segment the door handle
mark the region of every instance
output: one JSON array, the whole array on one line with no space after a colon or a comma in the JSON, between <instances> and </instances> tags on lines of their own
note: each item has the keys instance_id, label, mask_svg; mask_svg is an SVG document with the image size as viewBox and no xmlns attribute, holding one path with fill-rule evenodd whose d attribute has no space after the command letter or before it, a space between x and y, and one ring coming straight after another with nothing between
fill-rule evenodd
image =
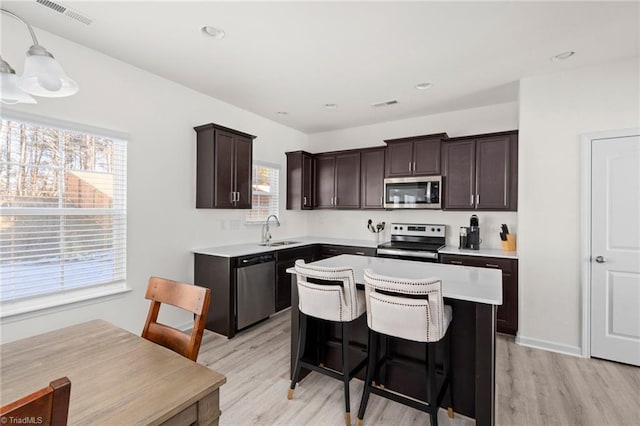
<instances>
[{"instance_id":1,"label":"door handle","mask_svg":"<svg viewBox=\"0 0 640 426\"><path fill-rule=\"evenodd\" d=\"M408 164L409 170L410 171L412 171L412 164L411 160Z\"/></svg>"},{"instance_id":2,"label":"door handle","mask_svg":"<svg viewBox=\"0 0 640 426\"><path fill-rule=\"evenodd\" d=\"M240 192L235 192L237 193L237 197L236 201L239 202L240 200L240 196L241 196Z\"/></svg>"},{"instance_id":3,"label":"door handle","mask_svg":"<svg viewBox=\"0 0 640 426\"><path fill-rule=\"evenodd\" d=\"M232 192L230 193L231 199L232 204L234 201L235 203L235 192Z\"/></svg>"},{"instance_id":4,"label":"door handle","mask_svg":"<svg viewBox=\"0 0 640 426\"><path fill-rule=\"evenodd\" d=\"M474 196L475 195L471 194L470 205L473 206L474 202Z\"/></svg>"},{"instance_id":5,"label":"door handle","mask_svg":"<svg viewBox=\"0 0 640 426\"><path fill-rule=\"evenodd\" d=\"M596 262L599 263L605 263L606 261L606 259L602 256L597 256L595 259Z\"/></svg>"},{"instance_id":6,"label":"door handle","mask_svg":"<svg viewBox=\"0 0 640 426\"><path fill-rule=\"evenodd\" d=\"M303 198L303 206L306 206L307 204L307 198L305 195Z\"/></svg>"},{"instance_id":7,"label":"door handle","mask_svg":"<svg viewBox=\"0 0 640 426\"><path fill-rule=\"evenodd\" d=\"M480 204L480 198L478 193L476 196L476 205L479 206Z\"/></svg>"}]
</instances>

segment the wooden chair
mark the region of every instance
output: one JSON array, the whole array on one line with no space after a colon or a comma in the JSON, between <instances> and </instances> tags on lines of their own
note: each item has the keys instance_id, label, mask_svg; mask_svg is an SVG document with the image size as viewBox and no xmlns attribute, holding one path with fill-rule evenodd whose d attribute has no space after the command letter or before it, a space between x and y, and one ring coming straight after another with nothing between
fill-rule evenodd
<instances>
[{"instance_id":1,"label":"wooden chair","mask_svg":"<svg viewBox=\"0 0 640 426\"><path fill-rule=\"evenodd\" d=\"M197 359L202 338L210 301L210 289L205 288L161 278L151 277L149 281L145 298L151 300L148 316L142 333L142 337L176 352L194 361ZM162 303L169 304L194 313L194 325L190 335L174 328L157 322L159 310Z\"/></svg>"},{"instance_id":2,"label":"wooden chair","mask_svg":"<svg viewBox=\"0 0 640 426\"><path fill-rule=\"evenodd\" d=\"M43 426L65 426L67 422L69 406L71 383L67 376L53 381L46 387L0 408L0 421L2 425L9 424L13 424L20 420L27 418L35 420L33 422Z\"/></svg>"}]
</instances>

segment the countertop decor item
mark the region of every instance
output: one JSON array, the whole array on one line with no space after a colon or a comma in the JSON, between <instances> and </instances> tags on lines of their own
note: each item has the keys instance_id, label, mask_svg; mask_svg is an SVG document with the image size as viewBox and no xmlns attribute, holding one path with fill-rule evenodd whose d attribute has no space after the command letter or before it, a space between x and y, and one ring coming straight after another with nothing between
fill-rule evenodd
<instances>
[{"instance_id":1,"label":"countertop decor item","mask_svg":"<svg viewBox=\"0 0 640 426\"><path fill-rule=\"evenodd\" d=\"M8 63L0 58L0 101L4 104L31 103L38 103L31 95L46 97L64 97L73 95L79 90L76 82L67 76L59 62L53 56L50 52L40 45L30 24L16 14L5 9L0 9L1 12L26 25L34 44L27 50L23 73L20 77L16 76L15 71Z\"/></svg>"}]
</instances>

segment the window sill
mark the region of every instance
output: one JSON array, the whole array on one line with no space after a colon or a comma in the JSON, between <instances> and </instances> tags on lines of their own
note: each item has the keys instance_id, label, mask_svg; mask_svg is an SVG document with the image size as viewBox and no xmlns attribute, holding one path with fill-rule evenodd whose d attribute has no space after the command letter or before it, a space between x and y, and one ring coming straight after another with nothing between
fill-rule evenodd
<instances>
[{"instance_id":1,"label":"window sill","mask_svg":"<svg viewBox=\"0 0 640 426\"><path fill-rule=\"evenodd\" d=\"M76 289L58 293L14 301L1 302L0 307L0 323L7 323L17 321L28 318L87 304L94 303L101 299L132 291L127 285L125 281L92 287Z\"/></svg>"}]
</instances>

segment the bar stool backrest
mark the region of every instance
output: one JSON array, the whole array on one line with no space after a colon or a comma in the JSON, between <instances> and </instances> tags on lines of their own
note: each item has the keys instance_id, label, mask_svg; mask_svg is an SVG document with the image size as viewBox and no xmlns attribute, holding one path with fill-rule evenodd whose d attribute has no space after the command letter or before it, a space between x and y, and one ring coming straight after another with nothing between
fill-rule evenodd
<instances>
[{"instance_id":1,"label":"bar stool backrest","mask_svg":"<svg viewBox=\"0 0 640 426\"><path fill-rule=\"evenodd\" d=\"M374 331L388 335L419 342L436 342L444 337L447 325L444 320L444 306L441 289L442 281L438 278L429 278L417 280L396 278L376 274L369 269L365 269L364 273L366 306L368 327Z\"/></svg>"},{"instance_id":2,"label":"bar stool backrest","mask_svg":"<svg viewBox=\"0 0 640 426\"><path fill-rule=\"evenodd\" d=\"M358 301L356 294L355 274L353 268L345 267L324 267L307 265L302 259L296 261L295 266L299 299L299 310L306 315L331 321L348 322L354 320L363 309L358 309Z\"/></svg>"}]
</instances>

